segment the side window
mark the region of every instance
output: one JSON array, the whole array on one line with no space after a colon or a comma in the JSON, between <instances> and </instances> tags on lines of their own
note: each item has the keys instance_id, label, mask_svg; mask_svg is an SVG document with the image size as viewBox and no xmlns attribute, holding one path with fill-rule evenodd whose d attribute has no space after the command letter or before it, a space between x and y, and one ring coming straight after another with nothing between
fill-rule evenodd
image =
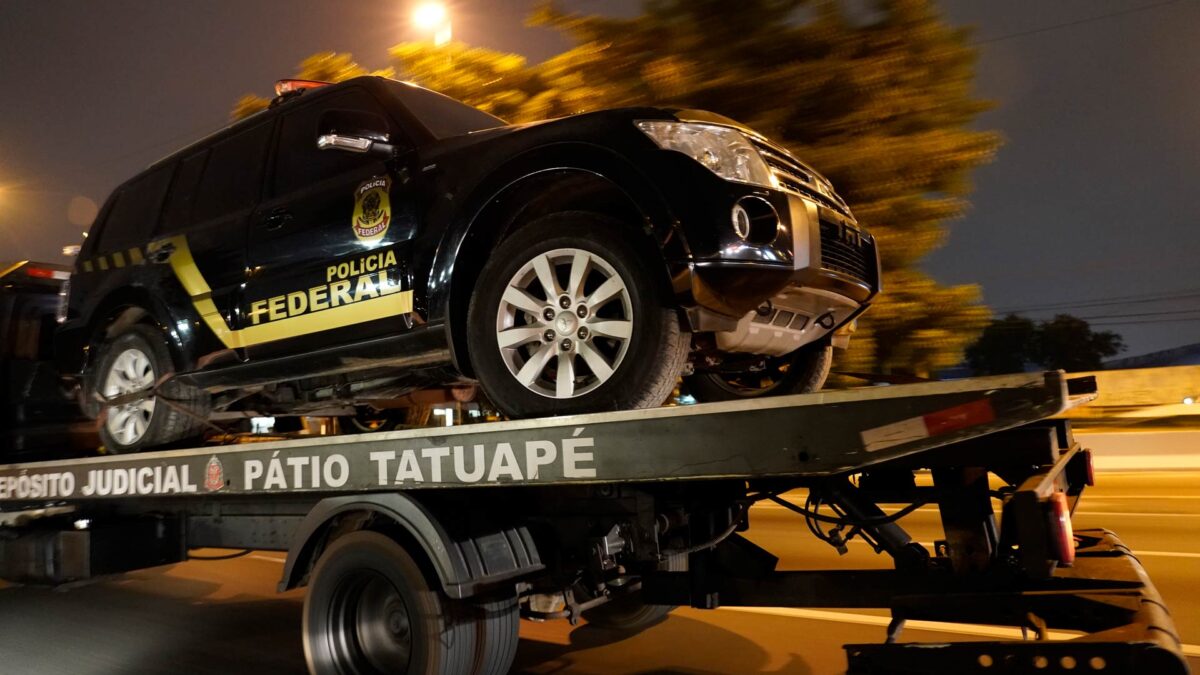
<instances>
[{"instance_id":1,"label":"side window","mask_svg":"<svg viewBox=\"0 0 1200 675\"><path fill-rule=\"evenodd\" d=\"M194 203L192 222L201 222L240 211L254 206L259 195L263 165L270 134L270 123L262 123L217 143L212 147L197 190Z\"/></svg>"},{"instance_id":2,"label":"side window","mask_svg":"<svg viewBox=\"0 0 1200 675\"><path fill-rule=\"evenodd\" d=\"M276 155L273 195L283 195L335 176L369 167L382 167L381 161L376 157L331 150L319 150L316 145L319 120L323 113L332 110L346 110L371 113L377 115L386 122L387 117L378 102L363 89L352 89L295 110L283 117ZM397 129L388 122L393 142L403 142Z\"/></svg>"},{"instance_id":3,"label":"side window","mask_svg":"<svg viewBox=\"0 0 1200 675\"><path fill-rule=\"evenodd\" d=\"M115 191L110 195L101 208L96 218L82 243L80 252L76 261L92 257L98 250L104 234L105 225L115 203L117 195Z\"/></svg>"},{"instance_id":4,"label":"side window","mask_svg":"<svg viewBox=\"0 0 1200 675\"><path fill-rule=\"evenodd\" d=\"M120 188L105 220L99 250L103 252L139 246L146 241L157 224L170 179L174 170L174 165L166 165L134 180Z\"/></svg>"},{"instance_id":5,"label":"side window","mask_svg":"<svg viewBox=\"0 0 1200 675\"><path fill-rule=\"evenodd\" d=\"M166 200L160 227L156 234L177 232L187 227L190 223L190 218L202 172L209 153L206 150L187 157L180 162Z\"/></svg>"}]
</instances>

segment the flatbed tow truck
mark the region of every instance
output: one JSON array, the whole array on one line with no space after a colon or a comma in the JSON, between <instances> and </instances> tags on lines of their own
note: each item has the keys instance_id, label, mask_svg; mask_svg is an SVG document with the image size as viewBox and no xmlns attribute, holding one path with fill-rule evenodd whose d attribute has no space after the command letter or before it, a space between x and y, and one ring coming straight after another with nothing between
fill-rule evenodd
<instances>
[{"instance_id":1,"label":"flatbed tow truck","mask_svg":"<svg viewBox=\"0 0 1200 675\"><path fill-rule=\"evenodd\" d=\"M883 643L845 645L849 674L1104 672L1167 675L1189 672L1168 610L1134 554L1108 530L1071 531L1071 513L1092 476L1090 454L1073 440L1068 421L1048 419L1095 396L1095 382L1052 372L817 393L771 399L335 437L318 437L0 466L0 577L20 583L63 584L186 560L199 547L287 551L280 591L307 585L302 636L311 673L503 673L510 667L517 647L518 618L581 620L634 631L658 620L674 605L884 608L893 616ZM744 538L751 504L766 499L797 512L797 525L839 549L857 535L894 559L894 570L777 570L777 558ZM906 619L1021 626L1033 640L908 644L899 640ZM930 550L914 541L898 523L903 516L928 503L939 508L945 536ZM1049 639L1051 628L1081 632L1074 640ZM781 495L800 488L808 491L804 507Z\"/></svg>"}]
</instances>

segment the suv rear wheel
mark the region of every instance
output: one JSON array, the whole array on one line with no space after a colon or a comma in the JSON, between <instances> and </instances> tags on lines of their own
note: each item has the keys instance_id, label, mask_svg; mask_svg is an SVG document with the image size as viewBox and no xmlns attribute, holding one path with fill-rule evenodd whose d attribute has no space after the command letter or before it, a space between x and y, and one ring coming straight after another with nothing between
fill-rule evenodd
<instances>
[{"instance_id":1,"label":"suv rear wheel","mask_svg":"<svg viewBox=\"0 0 1200 675\"><path fill-rule=\"evenodd\" d=\"M635 242L629 228L609 218L588 212L564 212L543 217L520 229L501 243L481 272L468 312L468 342L473 367L487 396L507 415L516 417L590 412L660 406L672 391L686 357L688 342L663 280L655 277L653 260Z\"/></svg>"},{"instance_id":2,"label":"suv rear wheel","mask_svg":"<svg viewBox=\"0 0 1200 675\"><path fill-rule=\"evenodd\" d=\"M139 323L99 346L97 366L90 381L88 408L98 415L101 441L108 452L116 454L132 452L198 436L210 409L209 395L204 391L170 380L156 388L156 382L173 369L168 351L161 336L151 327ZM146 391L145 396L120 405L106 406L100 401Z\"/></svg>"}]
</instances>

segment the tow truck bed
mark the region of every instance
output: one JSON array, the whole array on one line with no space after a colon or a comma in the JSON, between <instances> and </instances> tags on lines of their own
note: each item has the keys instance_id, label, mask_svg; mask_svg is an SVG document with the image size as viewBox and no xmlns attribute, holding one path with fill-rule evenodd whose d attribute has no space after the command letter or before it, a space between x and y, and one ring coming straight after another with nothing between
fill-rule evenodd
<instances>
[{"instance_id":1,"label":"tow truck bed","mask_svg":"<svg viewBox=\"0 0 1200 675\"><path fill-rule=\"evenodd\" d=\"M630 595L649 605L887 607L895 617L887 644L847 646L851 673L954 673L1067 672L1077 664L1116 673L1187 673L1168 611L1138 562L1111 532L1077 533L1073 568L1055 542L1064 535L1054 504L1079 500L1091 459L1073 440L1067 423L1046 419L1094 396L1094 383L1053 372L811 394L763 400L336 437L322 437L0 466L0 504L5 524L0 541L0 577L21 581L60 583L187 559L188 548L219 547L289 551L280 590L321 579L315 565L345 531L385 531L428 561L447 603L503 593L520 594L522 615L537 618L594 616L612 598ZM802 487L809 489L810 506L796 509L814 532L834 545L858 535L895 559L896 570L775 571L775 558L737 534L748 527L748 504ZM1086 631L1078 640L920 645L895 642L906 618L986 623ZM879 505L934 503L940 507L947 536L932 552L915 543ZM931 470L934 487L919 486L911 479L915 470ZM997 496L987 485L989 472L1011 485ZM1003 517L997 525L992 502L999 496ZM310 670L327 671L310 653ZM493 672L480 664L463 672Z\"/></svg>"}]
</instances>

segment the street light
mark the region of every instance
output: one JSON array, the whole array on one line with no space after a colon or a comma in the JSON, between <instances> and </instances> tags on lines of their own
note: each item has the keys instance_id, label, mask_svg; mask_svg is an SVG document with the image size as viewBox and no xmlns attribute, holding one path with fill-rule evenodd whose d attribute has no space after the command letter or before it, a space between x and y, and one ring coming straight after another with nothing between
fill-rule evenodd
<instances>
[{"instance_id":1,"label":"street light","mask_svg":"<svg viewBox=\"0 0 1200 675\"><path fill-rule=\"evenodd\" d=\"M412 18L414 25L421 30L430 31L434 33L433 41L436 46L440 46L449 42L451 38L451 22L446 8L443 4L434 2L427 2L419 5L415 8Z\"/></svg>"}]
</instances>

